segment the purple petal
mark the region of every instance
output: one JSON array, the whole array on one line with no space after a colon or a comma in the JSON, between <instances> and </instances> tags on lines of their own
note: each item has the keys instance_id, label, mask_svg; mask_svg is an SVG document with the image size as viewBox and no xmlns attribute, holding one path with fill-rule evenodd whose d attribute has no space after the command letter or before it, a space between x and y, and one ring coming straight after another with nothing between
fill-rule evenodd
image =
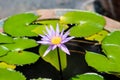
<instances>
[{"instance_id":1,"label":"purple petal","mask_svg":"<svg viewBox=\"0 0 120 80\"><path fill-rule=\"evenodd\" d=\"M65 43L74 38L75 37L67 37L69 38L65 38L61 43Z\"/></svg>"},{"instance_id":2,"label":"purple petal","mask_svg":"<svg viewBox=\"0 0 120 80\"><path fill-rule=\"evenodd\" d=\"M69 35L69 31L68 31L61 37L64 39Z\"/></svg>"},{"instance_id":3,"label":"purple petal","mask_svg":"<svg viewBox=\"0 0 120 80\"><path fill-rule=\"evenodd\" d=\"M60 35L60 37L62 37L64 32L64 29L63 29Z\"/></svg>"},{"instance_id":4,"label":"purple petal","mask_svg":"<svg viewBox=\"0 0 120 80\"><path fill-rule=\"evenodd\" d=\"M58 45L53 45L52 48L53 51L57 46Z\"/></svg>"},{"instance_id":5,"label":"purple petal","mask_svg":"<svg viewBox=\"0 0 120 80\"><path fill-rule=\"evenodd\" d=\"M56 32L56 36L59 36L59 25L57 23Z\"/></svg>"},{"instance_id":6,"label":"purple petal","mask_svg":"<svg viewBox=\"0 0 120 80\"><path fill-rule=\"evenodd\" d=\"M50 44L50 42L46 41L37 41L37 43L46 44Z\"/></svg>"},{"instance_id":7,"label":"purple petal","mask_svg":"<svg viewBox=\"0 0 120 80\"><path fill-rule=\"evenodd\" d=\"M62 51L63 51L69 55L70 55L70 53L66 46L64 44L60 44L62 45L59 45L59 49L60 47Z\"/></svg>"},{"instance_id":8,"label":"purple petal","mask_svg":"<svg viewBox=\"0 0 120 80\"><path fill-rule=\"evenodd\" d=\"M53 36L55 36L55 30L54 30L52 25L50 25L50 29L52 37Z\"/></svg>"},{"instance_id":9,"label":"purple petal","mask_svg":"<svg viewBox=\"0 0 120 80\"><path fill-rule=\"evenodd\" d=\"M50 51L52 49L51 46L49 47L48 48L43 55L44 58Z\"/></svg>"}]
</instances>

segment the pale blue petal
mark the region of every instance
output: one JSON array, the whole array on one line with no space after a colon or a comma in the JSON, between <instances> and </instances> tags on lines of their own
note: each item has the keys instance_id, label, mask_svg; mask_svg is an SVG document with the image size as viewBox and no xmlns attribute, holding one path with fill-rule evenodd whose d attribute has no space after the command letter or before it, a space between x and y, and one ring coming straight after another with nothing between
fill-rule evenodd
<instances>
[{"instance_id":1,"label":"pale blue petal","mask_svg":"<svg viewBox=\"0 0 120 80\"><path fill-rule=\"evenodd\" d=\"M67 37L69 38L65 38L61 43L65 43L74 38L75 37Z\"/></svg>"},{"instance_id":2,"label":"pale blue petal","mask_svg":"<svg viewBox=\"0 0 120 80\"><path fill-rule=\"evenodd\" d=\"M66 53L66 54L70 55L70 53L66 46L63 44L62 44L58 46L60 47L58 48L62 48L60 49Z\"/></svg>"},{"instance_id":3,"label":"pale blue petal","mask_svg":"<svg viewBox=\"0 0 120 80\"><path fill-rule=\"evenodd\" d=\"M37 43L46 44L50 44L50 42L46 41L37 41Z\"/></svg>"},{"instance_id":4,"label":"pale blue petal","mask_svg":"<svg viewBox=\"0 0 120 80\"><path fill-rule=\"evenodd\" d=\"M67 31L62 37L62 39L64 39L69 35L69 31Z\"/></svg>"},{"instance_id":5,"label":"pale blue petal","mask_svg":"<svg viewBox=\"0 0 120 80\"><path fill-rule=\"evenodd\" d=\"M52 49L50 45L43 55L44 58Z\"/></svg>"},{"instance_id":6,"label":"pale blue petal","mask_svg":"<svg viewBox=\"0 0 120 80\"><path fill-rule=\"evenodd\" d=\"M59 36L59 25L57 23L56 32L56 36Z\"/></svg>"},{"instance_id":7,"label":"pale blue petal","mask_svg":"<svg viewBox=\"0 0 120 80\"><path fill-rule=\"evenodd\" d=\"M58 45L53 45L52 48L53 51L57 46Z\"/></svg>"},{"instance_id":8,"label":"pale blue petal","mask_svg":"<svg viewBox=\"0 0 120 80\"><path fill-rule=\"evenodd\" d=\"M55 30L54 30L52 25L50 25L50 29L52 37L53 36L55 36Z\"/></svg>"}]
</instances>

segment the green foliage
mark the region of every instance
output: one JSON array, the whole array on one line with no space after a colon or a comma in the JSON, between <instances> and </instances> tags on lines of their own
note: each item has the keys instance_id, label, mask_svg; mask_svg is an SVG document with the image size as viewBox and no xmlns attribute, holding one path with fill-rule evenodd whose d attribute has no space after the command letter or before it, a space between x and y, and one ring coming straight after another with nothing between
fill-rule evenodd
<instances>
[{"instance_id":1,"label":"green foliage","mask_svg":"<svg viewBox=\"0 0 120 80\"><path fill-rule=\"evenodd\" d=\"M95 73L87 73L79 75L78 75L70 79L71 80L104 80L104 78L102 76Z\"/></svg>"},{"instance_id":2,"label":"green foliage","mask_svg":"<svg viewBox=\"0 0 120 80\"><path fill-rule=\"evenodd\" d=\"M26 80L25 76L23 75L21 75L23 74L19 72L14 70L6 69L1 69L0 67L0 80Z\"/></svg>"},{"instance_id":3,"label":"green foliage","mask_svg":"<svg viewBox=\"0 0 120 80\"><path fill-rule=\"evenodd\" d=\"M0 33L0 43L12 43L13 41L13 39L5 34L4 33Z\"/></svg>"},{"instance_id":4,"label":"green foliage","mask_svg":"<svg viewBox=\"0 0 120 80\"><path fill-rule=\"evenodd\" d=\"M44 57L43 57L42 56L47 49L48 47L49 46L41 45L39 49L40 56L42 57L42 59L43 59L48 62L52 65L58 70L59 70L59 65L58 58L58 54L57 56L58 52L57 54L57 49L51 51ZM62 52L64 51L58 50L60 51L61 63L62 69L65 69L67 66L66 53Z\"/></svg>"},{"instance_id":5,"label":"green foliage","mask_svg":"<svg viewBox=\"0 0 120 80\"><path fill-rule=\"evenodd\" d=\"M32 80L51 80L53 79L43 78L40 78L36 79L29 79Z\"/></svg>"},{"instance_id":6,"label":"green foliage","mask_svg":"<svg viewBox=\"0 0 120 80\"><path fill-rule=\"evenodd\" d=\"M105 72L118 75L120 74L120 61L119 63L120 59L120 39L119 34L120 36L120 31L116 31L111 33L103 39L102 44L102 48L105 55L98 54L98 53L91 52L87 52L86 55L86 60L88 64L88 65L93 67L99 71ZM94 59L90 59L92 58L94 57Z\"/></svg>"},{"instance_id":7,"label":"green foliage","mask_svg":"<svg viewBox=\"0 0 120 80\"><path fill-rule=\"evenodd\" d=\"M3 49L1 51L5 53L1 53L2 55L7 53L7 55L5 55L1 57L0 56L0 61L4 61L10 64L22 65L27 64L33 63L37 61L39 58L40 57L36 54L32 52L24 51L24 49L26 49L34 47L38 45L35 40L30 39L26 38L14 38L13 41L13 43L1 44L2 47L3 45ZM5 51L4 49L5 47Z\"/></svg>"},{"instance_id":8,"label":"green foliage","mask_svg":"<svg viewBox=\"0 0 120 80\"><path fill-rule=\"evenodd\" d=\"M105 30L103 30L95 34L88 37L86 37L84 38L88 40L92 40L99 41L101 43L102 40L107 36L108 32Z\"/></svg>"},{"instance_id":9,"label":"green foliage","mask_svg":"<svg viewBox=\"0 0 120 80\"><path fill-rule=\"evenodd\" d=\"M11 35L12 36L16 36L14 37L19 36L36 36L38 35L31 31L34 29L34 28L38 26L39 25L32 25L31 23L37 19L39 17L32 13L22 13L24 14L20 14L14 15L10 17L6 20L5 20L3 29L5 30L3 31Z\"/></svg>"},{"instance_id":10,"label":"green foliage","mask_svg":"<svg viewBox=\"0 0 120 80\"><path fill-rule=\"evenodd\" d=\"M75 11L73 12L69 12L60 17L60 22L64 24L75 24L75 26L70 29L70 35L73 36L80 37L84 37L92 35L102 30L105 24L105 20L102 16L95 13L83 11Z\"/></svg>"},{"instance_id":11,"label":"green foliage","mask_svg":"<svg viewBox=\"0 0 120 80\"><path fill-rule=\"evenodd\" d=\"M61 24L60 25L59 20L55 20L57 19L53 20L44 20L36 21L36 24L41 24L33 30L31 31L36 33L39 34L44 34L44 31L46 31L46 27L50 28L51 24L55 30L58 23L59 25L60 31L64 30L62 29L67 29L69 27L66 25Z\"/></svg>"}]
</instances>

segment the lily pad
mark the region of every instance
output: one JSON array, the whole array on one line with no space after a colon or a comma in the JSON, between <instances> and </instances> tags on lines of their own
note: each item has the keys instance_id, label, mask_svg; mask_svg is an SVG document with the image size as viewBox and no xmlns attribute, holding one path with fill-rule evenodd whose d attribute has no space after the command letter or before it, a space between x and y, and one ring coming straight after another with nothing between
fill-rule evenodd
<instances>
[{"instance_id":1,"label":"lily pad","mask_svg":"<svg viewBox=\"0 0 120 80\"><path fill-rule=\"evenodd\" d=\"M60 22L64 24L75 24L75 26L71 28L70 33L71 36L82 37L84 37L92 35L102 30L105 24L105 20L102 16L95 13L84 11L75 11L73 12L69 12L60 17Z\"/></svg>"},{"instance_id":2,"label":"lily pad","mask_svg":"<svg viewBox=\"0 0 120 80\"><path fill-rule=\"evenodd\" d=\"M13 39L7 35L3 33L0 33L0 43L12 43L13 41Z\"/></svg>"},{"instance_id":3,"label":"lily pad","mask_svg":"<svg viewBox=\"0 0 120 80\"><path fill-rule=\"evenodd\" d=\"M0 58L0 61L2 61L6 62L10 64L20 65L29 64L36 62L39 58L39 56L34 53L26 51L17 51L15 52L14 50L13 52L9 52L6 56Z\"/></svg>"},{"instance_id":4,"label":"lily pad","mask_svg":"<svg viewBox=\"0 0 120 80\"><path fill-rule=\"evenodd\" d=\"M100 75L96 73L87 73L79 75L78 74L75 78L74 76L72 79L69 80L104 80L104 78Z\"/></svg>"},{"instance_id":5,"label":"lily pad","mask_svg":"<svg viewBox=\"0 0 120 80\"><path fill-rule=\"evenodd\" d=\"M8 50L9 52L8 48L7 48L4 46L0 46L0 56L2 56L6 54L7 54Z\"/></svg>"},{"instance_id":6,"label":"lily pad","mask_svg":"<svg viewBox=\"0 0 120 80\"><path fill-rule=\"evenodd\" d=\"M24 14L20 14L14 15L5 20L4 25L3 27L4 31L5 32L12 36L16 36L14 37L19 36L37 36L37 34L31 31L34 29L34 28L38 26L39 25L31 25L32 22L36 20L37 20L38 16L32 13L22 13Z\"/></svg>"},{"instance_id":7,"label":"lily pad","mask_svg":"<svg viewBox=\"0 0 120 80\"><path fill-rule=\"evenodd\" d=\"M115 64L115 63L110 61L107 57L98 53L92 52L87 52L85 56L86 61L88 64L90 66L98 70L98 71L105 72L109 72L107 73L112 72L120 72L120 70L119 66ZM92 59L93 58L95 59ZM99 62L98 63L98 61L99 61Z\"/></svg>"},{"instance_id":8,"label":"lily pad","mask_svg":"<svg viewBox=\"0 0 120 80\"><path fill-rule=\"evenodd\" d=\"M27 64L28 64L36 62L39 58L39 54L38 56L37 54L32 52L24 51L24 49L26 49L34 47L38 45L36 41L32 39L24 38L14 38L13 41L14 43L7 44L3 44L3 46L4 46L10 50L7 54L7 55L0 57L0 61L3 61L10 64L22 65Z\"/></svg>"},{"instance_id":9,"label":"lily pad","mask_svg":"<svg viewBox=\"0 0 120 80\"><path fill-rule=\"evenodd\" d=\"M24 38L14 38L13 41L15 43L9 44L3 44L4 46L11 50L15 50L14 51L18 50L22 50L34 47L38 45L36 41L32 39Z\"/></svg>"},{"instance_id":10,"label":"lily pad","mask_svg":"<svg viewBox=\"0 0 120 80\"><path fill-rule=\"evenodd\" d=\"M26 80L25 76L21 73L14 70L5 69L1 69L0 67L0 80Z\"/></svg>"},{"instance_id":11,"label":"lily pad","mask_svg":"<svg viewBox=\"0 0 120 80\"><path fill-rule=\"evenodd\" d=\"M48 46L42 45L41 45L39 49L39 51L41 58L45 60L45 61L50 63L52 65L58 70L59 70L59 66L58 57L57 49L50 51L44 58L43 55L46 50L47 50ZM61 62L62 70L64 70L67 66L67 64L66 53L62 52L64 51L59 50L60 52Z\"/></svg>"}]
</instances>

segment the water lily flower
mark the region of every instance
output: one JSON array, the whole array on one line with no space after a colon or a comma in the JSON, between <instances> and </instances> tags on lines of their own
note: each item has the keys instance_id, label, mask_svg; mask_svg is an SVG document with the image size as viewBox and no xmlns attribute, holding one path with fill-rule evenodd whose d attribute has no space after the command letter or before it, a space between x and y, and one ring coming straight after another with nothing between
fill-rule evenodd
<instances>
[{"instance_id":1,"label":"water lily flower","mask_svg":"<svg viewBox=\"0 0 120 80\"><path fill-rule=\"evenodd\" d=\"M68 37L69 33L69 32L68 30L65 34L63 29L62 32L60 32L59 27L59 26L57 23L56 29L55 31L51 25L50 28L46 27L46 32L43 33L46 35L39 35L42 37L41 40L42 41L36 41L39 43L45 45L50 45L46 51L45 52L43 56L43 57L47 55L51 50L53 50L58 47L59 48L67 54L70 55L70 53L66 46L63 44L65 43L74 38L75 37Z\"/></svg>"}]
</instances>

